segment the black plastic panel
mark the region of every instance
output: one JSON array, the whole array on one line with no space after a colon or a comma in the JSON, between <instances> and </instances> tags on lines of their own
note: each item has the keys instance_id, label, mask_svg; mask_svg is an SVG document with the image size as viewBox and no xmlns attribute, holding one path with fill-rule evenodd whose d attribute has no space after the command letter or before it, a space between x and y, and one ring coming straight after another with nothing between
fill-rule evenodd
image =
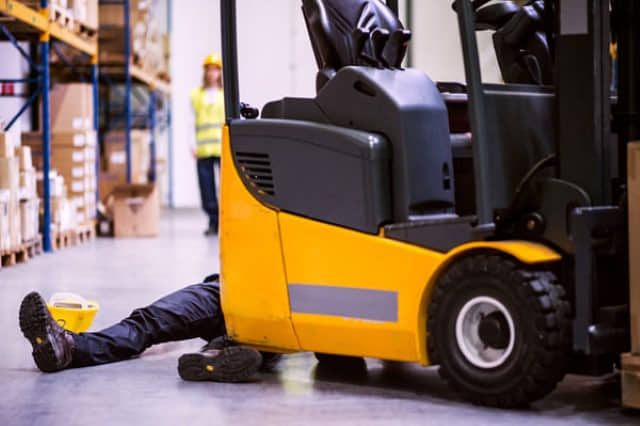
<instances>
[{"instance_id":1,"label":"black plastic panel","mask_svg":"<svg viewBox=\"0 0 640 426\"><path fill-rule=\"evenodd\" d=\"M389 142L380 135L359 131L303 121L262 119L258 120L234 121L230 127L232 152L237 169L246 186L256 198L273 208L325 222L377 235L380 226L391 220L390 157Z\"/></svg>"},{"instance_id":2,"label":"black plastic panel","mask_svg":"<svg viewBox=\"0 0 640 426\"><path fill-rule=\"evenodd\" d=\"M365 67L344 67L322 88L315 101L332 124L383 134L390 140L393 149L392 168L393 222L405 222L413 215L452 211L454 204L454 188L452 173L453 168L447 110L441 95L436 86L422 71L412 69L400 70L388 70Z\"/></svg>"}]
</instances>

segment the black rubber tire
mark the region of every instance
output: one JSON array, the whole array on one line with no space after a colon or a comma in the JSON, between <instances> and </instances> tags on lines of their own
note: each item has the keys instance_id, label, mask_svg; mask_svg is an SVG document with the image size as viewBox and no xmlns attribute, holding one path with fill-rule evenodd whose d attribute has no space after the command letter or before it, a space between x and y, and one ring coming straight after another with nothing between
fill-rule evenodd
<instances>
[{"instance_id":1,"label":"black rubber tire","mask_svg":"<svg viewBox=\"0 0 640 426\"><path fill-rule=\"evenodd\" d=\"M532 271L503 256L496 254L477 254L457 261L440 277L434 289L428 309L427 344L430 359L433 364L440 364L439 374L465 398L477 404L506 408L524 406L549 394L565 374L571 339L570 305L566 299L563 287L557 283L555 275L549 271ZM513 319L515 335L514 346L510 355L502 364L492 368L477 367L467 360L458 346L455 331L456 317L467 301L478 296L489 296L502 303Z\"/></svg>"}]
</instances>

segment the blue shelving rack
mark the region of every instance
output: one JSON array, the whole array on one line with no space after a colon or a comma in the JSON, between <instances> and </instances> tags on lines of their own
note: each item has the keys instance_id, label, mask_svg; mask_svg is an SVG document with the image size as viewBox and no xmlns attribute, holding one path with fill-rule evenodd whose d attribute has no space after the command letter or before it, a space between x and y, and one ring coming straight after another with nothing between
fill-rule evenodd
<instances>
[{"instance_id":1,"label":"blue shelving rack","mask_svg":"<svg viewBox=\"0 0 640 426\"><path fill-rule=\"evenodd\" d=\"M108 130L117 123L124 121L127 164L127 181L132 182L131 151L131 133L134 117L146 114L148 126L151 135L150 148L151 153L150 180L154 183L157 177L156 168L156 157L157 151L156 144L157 108L158 98L162 96L170 97L170 88L168 83L153 76L132 64L131 43L131 23L130 0L100 0L100 5L117 5L123 7L124 38L124 63L119 66L102 66L100 72L104 82L112 88L116 77L124 83L124 108L123 117L119 117L104 126ZM132 109L132 97L136 94L132 87L134 81L147 87L149 92L149 105L147 111L137 114ZM108 104L105 108L111 108Z\"/></svg>"},{"instance_id":2,"label":"blue shelving rack","mask_svg":"<svg viewBox=\"0 0 640 426\"><path fill-rule=\"evenodd\" d=\"M28 63L35 77L8 79L0 79L0 83L24 83L37 85L24 104L6 126L4 130L9 130L28 108L36 103L37 99L41 98L41 123L43 162L43 222L42 231L44 252L52 251L50 182L51 158L50 99L49 100L50 78L50 66L49 57L51 40L53 39L66 44L90 56L91 80L93 85L94 127L98 131L98 67L97 42L88 42L54 22L49 22L49 0L41 0L39 10L35 10L21 3L10 0L0 0L0 16L11 18L11 31L6 24L0 23L0 33L19 51L21 55ZM29 41L35 38L38 40L40 56L38 65L31 55L20 46L19 41L23 40ZM13 33L20 33L19 37Z\"/></svg>"}]
</instances>

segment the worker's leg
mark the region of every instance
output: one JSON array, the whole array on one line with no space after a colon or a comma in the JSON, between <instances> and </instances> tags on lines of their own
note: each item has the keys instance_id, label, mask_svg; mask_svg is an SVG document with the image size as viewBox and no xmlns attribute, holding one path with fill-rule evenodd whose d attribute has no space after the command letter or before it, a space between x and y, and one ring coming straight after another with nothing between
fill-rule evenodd
<instances>
[{"instance_id":1,"label":"worker's leg","mask_svg":"<svg viewBox=\"0 0 640 426\"><path fill-rule=\"evenodd\" d=\"M217 199L215 191L215 182L214 167L215 159L212 157L199 159L197 161L198 176L202 207L208 216L209 220L209 229L217 230L218 218L218 208Z\"/></svg>"},{"instance_id":2,"label":"worker's leg","mask_svg":"<svg viewBox=\"0 0 640 426\"><path fill-rule=\"evenodd\" d=\"M214 282L194 285L175 292L144 308L134 310L129 317L106 329L95 333L84 333L73 335L75 346L70 367L82 367L124 360L139 354L152 345L165 342L189 339L198 337L208 340L225 334L224 321L220 305L220 297L218 285Z\"/></svg>"}]
</instances>

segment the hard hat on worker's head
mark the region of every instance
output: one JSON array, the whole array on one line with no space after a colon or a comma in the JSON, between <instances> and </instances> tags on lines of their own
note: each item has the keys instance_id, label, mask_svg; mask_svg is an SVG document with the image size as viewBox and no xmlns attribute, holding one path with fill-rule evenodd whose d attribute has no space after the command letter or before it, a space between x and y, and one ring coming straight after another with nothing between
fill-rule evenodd
<instances>
[{"instance_id":1,"label":"hard hat on worker's head","mask_svg":"<svg viewBox=\"0 0 640 426\"><path fill-rule=\"evenodd\" d=\"M209 54L205 59L203 65L203 66L214 65L220 68L222 68L222 61L219 55L215 54Z\"/></svg>"}]
</instances>

